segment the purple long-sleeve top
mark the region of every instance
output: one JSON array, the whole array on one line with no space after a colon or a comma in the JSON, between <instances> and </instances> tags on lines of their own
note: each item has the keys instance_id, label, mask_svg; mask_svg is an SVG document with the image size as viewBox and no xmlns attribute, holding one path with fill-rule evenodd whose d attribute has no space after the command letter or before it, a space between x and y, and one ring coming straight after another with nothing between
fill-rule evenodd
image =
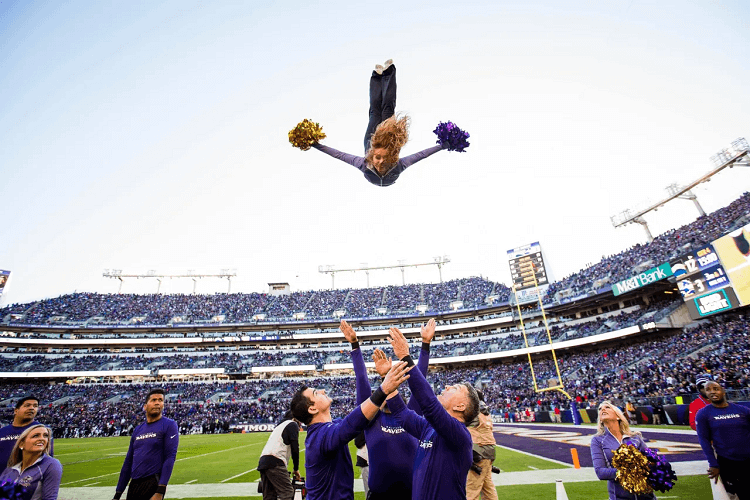
<instances>
[{"instance_id":1,"label":"purple long-sleeve top","mask_svg":"<svg viewBox=\"0 0 750 500\"><path fill-rule=\"evenodd\" d=\"M308 492L307 500L353 500L353 466L349 449L348 442L355 438L369 423L359 406L343 419L338 419L331 422L316 423L309 426L305 443L305 457L306 485Z\"/></svg>"},{"instance_id":2,"label":"purple long-sleeve top","mask_svg":"<svg viewBox=\"0 0 750 500\"><path fill-rule=\"evenodd\" d=\"M594 468L598 478L601 480L608 480L608 491L610 500L635 500L640 499L644 500L656 498L651 494L647 494L637 495L630 493L621 486L616 480L617 469L613 467L611 463L614 451L622 444L606 429L604 435L597 435L592 438L590 449ZM637 435L623 437L622 443L635 446L639 451L644 452L647 448L642 438Z\"/></svg>"},{"instance_id":3,"label":"purple long-sleeve top","mask_svg":"<svg viewBox=\"0 0 750 500\"><path fill-rule=\"evenodd\" d=\"M153 475L158 475L160 485L167 485L171 476L179 444L179 433L176 421L163 417L156 421L151 423L146 422L136 427L131 438L129 447L121 471L116 489L117 492L122 493L131 479L138 479Z\"/></svg>"},{"instance_id":4,"label":"purple long-sleeve top","mask_svg":"<svg viewBox=\"0 0 750 500\"><path fill-rule=\"evenodd\" d=\"M416 398L424 414L421 416L408 409L401 398L388 399L388 406L406 431L418 439L418 445L414 465L412 488L412 498L416 500L452 500L466 497L466 480L472 461L472 443L471 436L464 423L450 415L438 400L433 390L419 370L412 370L408 381L412 394L412 399Z\"/></svg>"},{"instance_id":5,"label":"purple long-sleeve top","mask_svg":"<svg viewBox=\"0 0 750 500\"><path fill-rule=\"evenodd\" d=\"M61 462L45 453L33 464L22 471L20 462L12 467L6 468L0 475L0 482L5 482L18 483L22 485L26 488L26 492L22 497L23 500L57 500L63 471Z\"/></svg>"},{"instance_id":6,"label":"purple long-sleeve top","mask_svg":"<svg viewBox=\"0 0 750 500\"><path fill-rule=\"evenodd\" d=\"M368 487L375 493L392 494L400 498L411 498L414 459L417 451L417 439L408 433L393 414L379 411L365 430L365 439L368 449L369 474ZM351 351L356 379L356 393L357 403L360 404L370 397L371 389L361 349L357 348ZM429 360L429 344L423 344L417 367L424 375L427 371ZM416 412L421 413L417 398L411 397L408 407Z\"/></svg>"},{"instance_id":7,"label":"purple long-sleeve top","mask_svg":"<svg viewBox=\"0 0 750 500\"><path fill-rule=\"evenodd\" d=\"M364 157L344 153L333 148L317 143L312 145L312 147L331 156L355 167L362 172L367 180L373 184L382 187L386 187L394 184L402 172L415 163L430 156L444 148L443 146L437 145L408 156L399 159L396 165L389 170L385 175L381 176L375 170L368 168Z\"/></svg>"}]
</instances>

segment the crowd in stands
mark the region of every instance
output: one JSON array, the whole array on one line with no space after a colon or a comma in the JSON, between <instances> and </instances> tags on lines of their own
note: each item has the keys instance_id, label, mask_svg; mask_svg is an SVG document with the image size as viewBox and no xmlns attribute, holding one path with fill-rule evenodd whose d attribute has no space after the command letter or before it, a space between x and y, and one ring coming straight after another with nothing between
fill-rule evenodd
<instances>
[{"instance_id":1,"label":"crowd in stands","mask_svg":"<svg viewBox=\"0 0 750 500\"><path fill-rule=\"evenodd\" d=\"M27 304L13 304L0 309L0 322L40 325L51 324L90 324L153 325L211 323L248 323L260 321L291 321L298 313L304 313L305 320L332 319L336 311L344 311L344 317L350 318L379 316L383 310L387 315L414 315L418 305L425 305L428 312L442 312L451 310L451 302L463 300L463 309L474 309L485 306L486 299L491 293L497 295L497 303L508 302L509 290L504 285L475 277L453 280L438 284L415 284L366 289L306 291L274 296L265 293L200 295L122 294L76 293Z\"/></svg>"},{"instance_id":2,"label":"crowd in stands","mask_svg":"<svg viewBox=\"0 0 750 500\"><path fill-rule=\"evenodd\" d=\"M647 264L649 268L657 266L697 248L718 238L735 228L738 221L747 223L744 219L750 212L750 192L746 192L739 198L727 206L712 213L700 217L691 223L658 236L650 243L636 245L620 253L602 258L600 262L551 284L546 293L545 302L552 302L558 292L567 291L574 296L593 288L596 283L606 287L633 276L635 267Z\"/></svg>"},{"instance_id":3,"label":"crowd in stands","mask_svg":"<svg viewBox=\"0 0 750 500\"><path fill-rule=\"evenodd\" d=\"M674 404L675 397L682 396L688 402L695 392L695 378L705 373L726 387L730 395L742 390L745 397L750 397L750 319L746 313L724 318L720 317L694 328L659 338L646 337L641 341L622 346L601 348L587 352L558 351L559 367L567 392L575 397L581 406L594 408L606 398L620 404L630 400L640 405L657 401ZM82 436L127 433L142 416L142 398L151 385L127 384L46 384L11 383L7 381L0 387L0 398L7 406L1 409L0 420L8 421L12 415L11 399L32 392L43 396L40 419L51 425L58 436ZM169 396L167 414L178 421L183 432L223 432L237 424L275 421L302 380L298 378L273 378L242 381L162 383ZM446 386L465 381L480 386L493 413L501 415L514 414L520 419L527 411L548 411L557 406L566 409L569 402L557 392L535 393L528 362L519 361L507 363L495 363L454 368L433 367L427 377L438 393ZM334 414L342 415L354 407L354 378L350 375L303 380L307 385L326 389L334 398ZM550 358L533 359L537 386L545 387L549 379L558 379L555 365ZM343 350L342 361L349 359L348 350ZM371 383L376 386L378 382L374 376Z\"/></svg>"},{"instance_id":4,"label":"crowd in stands","mask_svg":"<svg viewBox=\"0 0 750 500\"><path fill-rule=\"evenodd\" d=\"M39 372L177 369L212 368L224 368L226 373L249 373L252 367L313 365L317 367L330 363L349 363L349 357L345 347L313 348L298 349L272 349L216 352L212 353L198 352L149 356L143 354L115 355L110 354L58 355L0 355L0 372ZM505 351L525 347L525 342L519 330L504 335L494 334L462 339L432 342L432 358L461 356ZM645 322L641 318L650 318L652 313L665 307L665 302L654 302L650 306L565 327L553 326L550 331L554 342L589 336ZM527 334L530 346L548 343L546 328L537 328ZM384 340L363 343L363 354L369 360L375 348L387 349L388 345Z\"/></svg>"}]
</instances>

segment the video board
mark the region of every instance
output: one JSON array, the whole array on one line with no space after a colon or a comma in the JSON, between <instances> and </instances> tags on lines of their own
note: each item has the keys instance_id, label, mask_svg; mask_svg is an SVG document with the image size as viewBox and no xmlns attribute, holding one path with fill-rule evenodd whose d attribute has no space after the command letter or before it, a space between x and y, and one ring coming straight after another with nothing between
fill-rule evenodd
<instances>
[{"instance_id":1,"label":"video board","mask_svg":"<svg viewBox=\"0 0 750 500\"><path fill-rule=\"evenodd\" d=\"M698 319L738 307L750 304L750 225L747 225L670 262L678 287L688 308L691 318Z\"/></svg>"},{"instance_id":2,"label":"video board","mask_svg":"<svg viewBox=\"0 0 750 500\"><path fill-rule=\"evenodd\" d=\"M535 277L538 287L547 286L549 282L539 242L535 242L530 244L515 248L507 251L509 266L511 274L511 279L517 291L521 291L535 286Z\"/></svg>"},{"instance_id":3,"label":"video board","mask_svg":"<svg viewBox=\"0 0 750 500\"><path fill-rule=\"evenodd\" d=\"M750 224L747 225L720 238L712 243L722 263L727 276L741 305L746 305L750 304Z\"/></svg>"}]
</instances>

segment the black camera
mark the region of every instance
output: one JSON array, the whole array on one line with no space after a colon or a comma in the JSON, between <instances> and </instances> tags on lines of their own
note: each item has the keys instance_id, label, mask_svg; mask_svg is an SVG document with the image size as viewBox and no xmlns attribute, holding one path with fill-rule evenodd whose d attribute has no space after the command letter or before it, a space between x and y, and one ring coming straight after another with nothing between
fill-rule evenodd
<instances>
[{"instance_id":1,"label":"black camera","mask_svg":"<svg viewBox=\"0 0 750 500\"><path fill-rule=\"evenodd\" d=\"M477 463L472 463L470 467L470 470L478 474L482 474L483 470Z\"/></svg>"},{"instance_id":2,"label":"black camera","mask_svg":"<svg viewBox=\"0 0 750 500\"><path fill-rule=\"evenodd\" d=\"M492 472L493 473L497 474L501 473L501 470L497 467L493 465L491 468Z\"/></svg>"}]
</instances>

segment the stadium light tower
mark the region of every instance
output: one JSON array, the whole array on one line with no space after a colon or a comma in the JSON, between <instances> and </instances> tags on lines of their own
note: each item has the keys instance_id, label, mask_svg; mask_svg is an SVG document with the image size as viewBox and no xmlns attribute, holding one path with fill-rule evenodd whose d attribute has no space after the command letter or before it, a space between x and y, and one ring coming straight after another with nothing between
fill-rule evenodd
<instances>
[{"instance_id":1,"label":"stadium light tower","mask_svg":"<svg viewBox=\"0 0 750 500\"><path fill-rule=\"evenodd\" d=\"M186 274L159 274L154 270L150 270L145 274L123 274L122 270L114 269L105 269L103 273L103 277L117 279L121 282L118 289L118 294L121 293L121 289L125 278L151 278L156 279L158 284L156 293L160 293L160 288L163 278L188 278L192 279L194 284L193 289L193 294L195 294L198 280L204 278L226 278L229 283L228 294L231 290L231 278L238 276L235 270L222 269L219 274L197 274L192 270L188 270Z\"/></svg>"},{"instance_id":2,"label":"stadium light tower","mask_svg":"<svg viewBox=\"0 0 750 500\"><path fill-rule=\"evenodd\" d=\"M711 177L728 167L741 166L748 166L748 156L750 148L746 139L740 137L731 143L730 147L723 149L709 159L715 164L713 169L683 187L676 184L667 185L667 197L642 209L626 209L619 214L610 217L612 223L615 228L634 223L643 225L649 243L653 241L653 237L643 216L649 212L656 211L667 203L675 199L684 199L693 201L701 217L705 214L696 196L691 190L699 184L710 181Z\"/></svg>"},{"instance_id":3,"label":"stadium light tower","mask_svg":"<svg viewBox=\"0 0 750 500\"><path fill-rule=\"evenodd\" d=\"M405 260L397 260L398 264L392 265L374 266L370 266L363 262L360 267L345 267L339 268L332 265L319 265L318 268L319 273L326 274L330 274L332 279L332 284L331 288L335 290L335 274L341 272L350 272L365 271L367 278L367 286L369 289L369 270L401 269L402 282L405 286L405 269L410 267L435 266L438 268L440 281L442 284L442 266L451 261L449 256L444 255L442 256L434 257L432 262L427 262L409 263Z\"/></svg>"}]
</instances>

